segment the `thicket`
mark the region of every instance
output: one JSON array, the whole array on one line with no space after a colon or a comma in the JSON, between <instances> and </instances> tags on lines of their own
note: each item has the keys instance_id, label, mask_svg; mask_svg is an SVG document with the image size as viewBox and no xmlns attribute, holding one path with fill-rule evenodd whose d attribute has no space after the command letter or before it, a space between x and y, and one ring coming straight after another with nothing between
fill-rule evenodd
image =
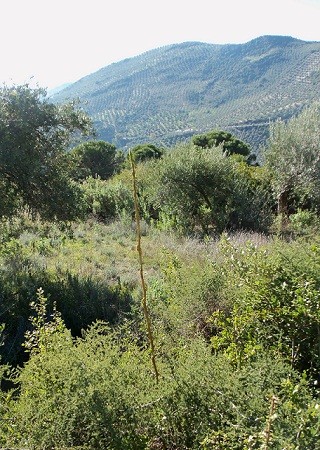
<instances>
[{"instance_id":1,"label":"thicket","mask_svg":"<svg viewBox=\"0 0 320 450\"><path fill-rule=\"evenodd\" d=\"M319 281L320 245L317 239L287 242L267 239L259 235L225 235L220 241L210 240L203 242L188 238L182 240L150 228L142 243L150 252L145 262L149 306L154 330L156 355L160 376L158 385L153 374L143 318L139 307L140 291L137 277L131 287L132 298L131 313L108 325L100 322L88 328L77 337L73 336L63 320L62 303L53 304L54 294L47 300L48 287L35 291L28 310L31 320L24 340L25 364L10 375L13 390L3 391L1 428L2 444L16 448L156 448L233 449L266 448L268 438L272 449L317 449L320 427L319 402L317 393L320 353ZM134 245L134 233L118 221L116 230L122 229L122 239ZM81 233L88 249L95 230L88 226ZM79 253L74 237L66 236L62 246L72 244L74 253ZM105 232L117 240L114 225L109 224ZM85 307L87 293L83 291L77 307ZM47 265L60 256L46 255ZM80 234L80 228L73 230L74 235Z\"/></svg>"},{"instance_id":2,"label":"thicket","mask_svg":"<svg viewBox=\"0 0 320 450\"><path fill-rule=\"evenodd\" d=\"M271 134L267 166L251 166L243 156L227 154L222 144L202 147L191 142L167 151L158 158L143 158L136 166L137 195L141 225L143 266L139 265L137 250L135 208L132 192L132 174L126 163L118 173L106 179L91 175L77 182L78 208L86 219L75 222L45 222L28 214L17 196L18 215L6 213L12 191L19 190L0 174L0 180L6 187L1 197L3 203L0 242L0 328L1 339L0 446L16 449L136 449L315 450L319 449L320 423L319 385L320 379L320 246L317 196L311 190L319 188L317 170L306 169L309 177L304 189L293 190L286 198L288 206L277 218L278 189L287 172L296 173L298 156L293 159L283 159L284 147L292 138L297 123L279 126L277 133ZM151 354L141 301L143 294L139 278L142 269L147 286L146 299L153 332L154 355ZM310 134L317 132L315 108L301 116L302 125L311 120ZM115 149L107 145L108 157L115 158ZM279 155L277 170L271 165L278 151ZM159 377L154 372L151 356L155 357ZM63 173L72 177L73 164ZM0 146L0 157L5 156L6 146ZM309 140L316 152L316 137ZM70 162L67 147L63 159Z\"/></svg>"}]
</instances>

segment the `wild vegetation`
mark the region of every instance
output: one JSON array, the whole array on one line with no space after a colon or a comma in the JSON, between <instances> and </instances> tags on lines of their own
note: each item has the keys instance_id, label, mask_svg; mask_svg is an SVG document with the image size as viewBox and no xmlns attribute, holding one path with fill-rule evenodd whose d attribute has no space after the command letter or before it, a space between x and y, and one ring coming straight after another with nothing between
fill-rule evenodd
<instances>
[{"instance_id":1,"label":"wild vegetation","mask_svg":"<svg viewBox=\"0 0 320 450\"><path fill-rule=\"evenodd\" d=\"M320 420L319 386L320 380L320 269L319 196L320 106L315 103L288 122L273 124L262 164L258 166L248 154L249 146L222 130L213 130L168 149L149 142L134 147L130 159L110 143L91 139L79 145L74 139L81 132L92 132L87 116L76 105L54 106L40 91L25 86L2 89L0 97L0 181L1 185L0 262L1 383L0 400L0 447L17 449L222 450L319 450ZM18 176L29 154L35 164L28 164L23 184ZM53 190L54 195L41 195L43 185Z\"/></svg>"}]
</instances>

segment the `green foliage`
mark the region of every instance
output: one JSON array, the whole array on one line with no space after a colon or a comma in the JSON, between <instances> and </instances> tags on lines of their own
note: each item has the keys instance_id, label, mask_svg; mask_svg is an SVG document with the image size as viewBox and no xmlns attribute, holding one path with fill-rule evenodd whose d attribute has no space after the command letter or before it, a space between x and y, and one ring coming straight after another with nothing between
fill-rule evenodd
<instances>
[{"instance_id":1,"label":"green foliage","mask_svg":"<svg viewBox=\"0 0 320 450\"><path fill-rule=\"evenodd\" d=\"M318 104L315 104L310 107L303 110L301 114L291 119L287 122L277 122L271 126L270 137L265 153L266 165L270 169L272 178L272 184L275 194L278 199L278 212L281 214L288 214L290 206L290 196L295 195L317 208L320 204L319 192L320 172L320 108Z\"/></svg>"},{"instance_id":2,"label":"green foliage","mask_svg":"<svg viewBox=\"0 0 320 450\"><path fill-rule=\"evenodd\" d=\"M217 147L221 145L223 150L226 154L228 156L235 154L238 154L244 156L248 156L250 153L250 147L245 143L235 137L235 136L228 132L219 130L213 130L201 135L197 135L192 138L193 144L202 148L208 148Z\"/></svg>"},{"instance_id":3,"label":"green foliage","mask_svg":"<svg viewBox=\"0 0 320 450\"><path fill-rule=\"evenodd\" d=\"M8 357L9 347L19 356L19 332L24 342L24 363L14 374L15 392L3 390L1 395L0 442L4 448L29 448L150 449L160 448L245 450L265 448L268 435L270 448L294 450L317 449L320 421L316 390L310 387L309 375L315 379L319 370L319 320L320 254L318 240L272 243L263 236L238 234L219 244L213 239L199 240L179 238L153 230L142 239L148 288L147 297L153 324L156 353L160 376L158 386L152 372L141 311L131 297L141 298L137 284L125 285L122 281L125 266L113 272L122 276L111 284L107 277L107 264L101 271L101 278L94 271L89 278L85 268L86 258L91 256L93 240L101 251L97 260L101 265L103 250L111 254L111 245L121 260L131 252L136 254L134 239L121 237L123 253L119 244L120 222L107 225L90 221L85 225L78 225L59 234L56 226L49 231L29 225L21 235L13 228L16 238L1 245L1 317L6 322L4 356ZM160 162L140 166L145 177L149 169ZM88 326L98 318L109 321L108 325L99 324ZM65 269L63 258L69 259L74 271ZM132 258L128 263L137 274L139 269ZM252 174L261 169L244 165ZM248 237L261 245L246 244ZM79 269L74 263L79 256Z\"/></svg>"},{"instance_id":4,"label":"green foliage","mask_svg":"<svg viewBox=\"0 0 320 450\"><path fill-rule=\"evenodd\" d=\"M134 211L132 190L120 180L113 180L107 181L89 177L82 183L81 187L84 199L87 209L87 213L92 214L100 220L109 221L116 218L120 218L127 214L130 218Z\"/></svg>"},{"instance_id":5,"label":"green foliage","mask_svg":"<svg viewBox=\"0 0 320 450\"><path fill-rule=\"evenodd\" d=\"M239 162L232 157L227 159L221 147L205 149L190 144L183 146L178 146L158 161L143 166L138 173L140 201L142 209L146 212L146 218L150 217L158 221L160 227L174 228L182 233L197 233L201 234L220 233L225 229L243 229L266 230L271 221L271 211L272 201L269 182L262 169L258 167L249 167L243 161Z\"/></svg>"},{"instance_id":6,"label":"green foliage","mask_svg":"<svg viewBox=\"0 0 320 450\"><path fill-rule=\"evenodd\" d=\"M229 219L228 228L235 230L247 230L268 233L274 217L273 210L274 212L275 201L271 185L270 174L266 171L264 167L255 166L251 166L243 161L239 162L232 157L234 162L232 167L234 184L233 197L233 209Z\"/></svg>"},{"instance_id":7,"label":"green foliage","mask_svg":"<svg viewBox=\"0 0 320 450\"><path fill-rule=\"evenodd\" d=\"M8 216L13 214L19 206L27 206L32 212L40 214L44 218L57 218L63 220L72 219L81 213L80 191L77 186L70 181L69 175L70 171L68 160L64 149L69 145L73 135L80 132L85 134L91 131L89 118L80 109L76 109L74 105L57 106L45 100L45 92L41 89L32 89L27 85L9 87L3 86L0 91L0 184L3 188L0 205L4 209L0 211L1 216Z\"/></svg>"},{"instance_id":8,"label":"green foliage","mask_svg":"<svg viewBox=\"0 0 320 450\"><path fill-rule=\"evenodd\" d=\"M151 310L158 329L171 336L180 336L186 339L200 334L209 339L213 331L208 319L215 310L219 309L223 310L228 307L228 300L223 293L226 282L225 275L219 267L208 264L206 260L198 259L193 253L197 252L196 246L191 244L189 251L190 257L186 258L177 256L173 251L162 250L160 265L162 276L155 279L150 280L148 290L149 301Z\"/></svg>"},{"instance_id":9,"label":"green foliage","mask_svg":"<svg viewBox=\"0 0 320 450\"><path fill-rule=\"evenodd\" d=\"M74 173L73 175L75 179L80 180L89 177L98 177L101 179L105 180L111 177L118 169L122 161L119 152L117 152L115 145L109 143L104 141L88 141L90 142L85 142L72 149L69 154L75 165Z\"/></svg>"},{"instance_id":10,"label":"green foliage","mask_svg":"<svg viewBox=\"0 0 320 450\"><path fill-rule=\"evenodd\" d=\"M206 232L209 228L220 231L225 227L231 210L232 180L231 166L219 149L202 150L192 146L177 148L169 153L155 168L158 173L154 203L159 205L161 210L172 217L179 228L183 230L193 230L197 227Z\"/></svg>"},{"instance_id":11,"label":"green foliage","mask_svg":"<svg viewBox=\"0 0 320 450\"><path fill-rule=\"evenodd\" d=\"M163 154L163 150L155 145L153 144L147 143L149 144L141 144L136 146L130 150L130 152L135 163L137 163L145 161L151 159L157 159L161 158Z\"/></svg>"},{"instance_id":12,"label":"green foliage","mask_svg":"<svg viewBox=\"0 0 320 450\"><path fill-rule=\"evenodd\" d=\"M230 275L229 299L232 298L231 310L227 311L218 310L212 314L211 321L218 331L212 339L213 348L219 350L223 349L233 361L241 365L243 361L265 351L271 352L276 356L280 355L294 367L302 372L306 370L311 375L317 376L320 369L320 326L319 303L319 276L315 272L315 266L319 268L319 252L317 247L312 246L306 251L295 254L295 260L291 261L290 246L286 252L276 250L270 254L266 251L256 249L250 245L246 250L234 248L225 242L225 251L228 257L226 269ZM314 260L311 265L307 268L307 260Z\"/></svg>"},{"instance_id":13,"label":"green foliage","mask_svg":"<svg viewBox=\"0 0 320 450\"><path fill-rule=\"evenodd\" d=\"M7 413L10 408L10 404L11 396L12 392L8 389L5 391L3 388L4 384L7 380L9 371L9 366L1 363L1 357L0 359L0 383L1 387L0 392L0 445L4 443L3 439L6 439L7 426L6 425ZM4 345L3 344L3 336L5 327L4 324L0 324L0 346Z\"/></svg>"},{"instance_id":14,"label":"green foliage","mask_svg":"<svg viewBox=\"0 0 320 450\"><path fill-rule=\"evenodd\" d=\"M60 313L66 325L74 335L80 335L81 331L98 319L107 321L111 324L115 324L126 314L130 313L133 301L130 291L118 281L116 284L109 281L101 280L95 278L89 274L73 274L67 269L63 270L58 268L52 271L41 266L41 257L36 258L31 255L29 249L21 244L20 240L15 239L2 246L1 251L2 256L0 276L0 285L1 299L0 312L2 320L5 325L4 346L0 349L4 360L15 364L20 363L25 359L21 346L25 338L25 333L28 328L28 319L33 311L30 305L34 300L40 287L42 288L48 301L49 314L53 314L55 309ZM39 251L45 256L53 250L52 243L38 240L38 248L33 247L33 251Z\"/></svg>"},{"instance_id":15,"label":"green foliage","mask_svg":"<svg viewBox=\"0 0 320 450\"><path fill-rule=\"evenodd\" d=\"M40 448L70 448L78 446L93 449L111 448L117 450L165 448L184 448L188 449L215 448L214 443L220 442L221 448L241 450L252 440L252 448L260 448L265 441L264 432L269 412L270 397L277 397L277 417L273 418L272 435L273 448L316 448L319 422L319 409L308 393L305 382L301 380L285 364L265 356L237 371L224 357L216 357L211 354L208 346L198 339L188 343L176 342L174 348L163 347L160 359L162 377L158 385L154 381L149 370L149 352L142 348L133 337L129 337L127 328L114 334L104 326L98 324L86 333L84 339L73 341L65 329L49 334L46 347L34 352L16 379L20 386L20 396L11 402L9 420L7 424L5 445L15 447Z\"/></svg>"},{"instance_id":16,"label":"green foliage","mask_svg":"<svg viewBox=\"0 0 320 450\"><path fill-rule=\"evenodd\" d=\"M23 345L27 351L34 353L42 353L48 351L50 347L52 334L65 332L65 326L61 317L61 314L56 310L56 306L54 303L50 321L48 315L50 314L48 310L48 301L44 294L43 288L39 288L36 294L37 298L35 302L30 302L30 308L34 311L34 315L30 317L30 319L32 330L27 330L25 334L25 341Z\"/></svg>"},{"instance_id":17,"label":"green foliage","mask_svg":"<svg viewBox=\"0 0 320 450\"><path fill-rule=\"evenodd\" d=\"M292 230L295 236L314 235L318 231L320 226L318 214L313 211L304 210L298 209L296 213L290 215L289 221L290 225L289 226Z\"/></svg>"},{"instance_id":18,"label":"green foliage","mask_svg":"<svg viewBox=\"0 0 320 450\"><path fill-rule=\"evenodd\" d=\"M1 177L0 178L0 188L1 192L0 201L0 218L12 216L14 212L18 211L22 208L23 204L22 199L17 194L15 190L11 185L9 181Z\"/></svg>"}]
</instances>

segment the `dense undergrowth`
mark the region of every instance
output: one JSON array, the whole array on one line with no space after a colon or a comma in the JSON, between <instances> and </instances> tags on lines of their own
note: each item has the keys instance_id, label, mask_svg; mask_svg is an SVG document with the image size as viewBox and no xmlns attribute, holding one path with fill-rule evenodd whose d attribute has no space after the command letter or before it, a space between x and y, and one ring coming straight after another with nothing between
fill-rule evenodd
<instances>
[{"instance_id":1,"label":"dense undergrowth","mask_svg":"<svg viewBox=\"0 0 320 450\"><path fill-rule=\"evenodd\" d=\"M93 219L63 228L50 224L46 225L24 218L2 226L1 261L1 321L6 325L3 331L2 362L3 388L1 397L0 444L9 448L48 449L240 449L319 449L320 409L317 385L320 371L320 314L319 309L320 239L315 235L286 240L255 233L238 232L205 239L179 236L145 224L142 240L149 307L153 326L157 364L160 376L158 384L153 372L143 316L140 305L141 295L134 228L129 218L104 224Z\"/></svg>"}]
</instances>

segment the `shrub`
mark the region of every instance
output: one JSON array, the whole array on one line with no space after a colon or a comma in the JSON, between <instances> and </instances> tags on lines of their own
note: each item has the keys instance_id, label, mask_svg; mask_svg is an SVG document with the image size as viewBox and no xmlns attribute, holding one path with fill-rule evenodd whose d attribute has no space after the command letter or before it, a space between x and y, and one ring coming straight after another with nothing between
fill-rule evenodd
<instances>
[{"instance_id":1,"label":"shrub","mask_svg":"<svg viewBox=\"0 0 320 450\"><path fill-rule=\"evenodd\" d=\"M32 353L30 360L20 372L16 381L20 387L20 396L11 403L11 417L5 443L9 446L33 448L68 448L76 446L92 449L102 449L111 448L115 450L180 448L184 449L215 448L243 450L251 442L251 448L260 448L265 442L266 422L272 420L270 434L274 448L316 448L319 423L319 410L309 394L306 385L287 365L276 359L266 356L244 366L238 370L223 356L213 356L208 346L201 340L177 341L174 346L162 347L159 357L161 378L158 385L151 374L149 352L131 338L112 331L98 323L86 334L85 338L73 341L65 328L49 335L46 347ZM270 400L273 396L276 400L276 416L269 418Z\"/></svg>"},{"instance_id":2,"label":"shrub","mask_svg":"<svg viewBox=\"0 0 320 450\"><path fill-rule=\"evenodd\" d=\"M138 173L140 201L142 209L147 217L153 218L160 228L172 228L183 234L195 233L200 235L213 234L218 234L227 229L247 229L263 231L267 230L272 220L271 214L272 200L270 183L263 169L259 167L250 167L242 161L238 161L233 157L227 158L220 147L208 148L201 148L190 145L181 145L166 154L160 161L149 162L139 169Z\"/></svg>"},{"instance_id":3,"label":"shrub","mask_svg":"<svg viewBox=\"0 0 320 450\"><path fill-rule=\"evenodd\" d=\"M228 159L224 157L220 149L200 149L190 145L183 147L178 147L169 153L154 166L153 181L149 191L160 211L171 218L176 227L185 233L198 229L202 232L206 232L210 229L219 232L226 226L231 209L231 195L233 187L232 183L231 164Z\"/></svg>"},{"instance_id":4,"label":"shrub","mask_svg":"<svg viewBox=\"0 0 320 450\"><path fill-rule=\"evenodd\" d=\"M229 280L228 297L233 301L231 311L216 311L212 317L212 322L217 328L217 333L212 339L213 347L218 350L224 349L231 359L241 365L244 360L265 351L271 351L275 356L280 355L294 367L302 372L307 370L309 374L316 377L320 370L320 350L319 275L315 273L319 268L319 249L313 244L309 246L309 252L301 250L307 243L300 244L300 253L296 248L292 259L292 249L289 244L284 248L283 242L280 250L275 247L272 251L257 249L250 245L245 249L238 249L226 243L224 249L227 255L226 268L229 274ZM313 260L309 267L307 262L309 258Z\"/></svg>"},{"instance_id":5,"label":"shrub","mask_svg":"<svg viewBox=\"0 0 320 450\"><path fill-rule=\"evenodd\" d=\"M314 212L308 210L304 210L298 209L296 213L289 216L289 231L290 227L295 236L312 235L316 233L314 232L319 230L319 226L320 224L318 215Z\"/></svg>"},{"instance_id":6,"label":"shrub","mask_svg":"<svg viewBox=\"0 0 320 450\"><path fill-rule=\"evenodd\" d=\"M99 178L88 178L83 182L82 187L87 208L87 212L98 219L109 221L115 218L120 218L125 214L131 217L134 210L132 191L124 184L120 181L111 182L98 179Z\"/></svg>"},{"instance_id":7,"label":"shrub","mask_svg":"<svg viewBox=\"0 0 320 450\"><path fill-rule=\"evenodd\" d=\"M229 156L234 154L238 155L247 156L250 154L250 149L249 145L238 139L235 136L228 132L220 130L213 130L201 135L195 135L192 139L193 144L203 149L208 148L217 147L222 144L223 151Z\"/></svg>"},{"instance_id":8,"label":"shrub","mask_svg":"<svg viewBox=\"0 0 320 450\"><path fill-rule=\"evenodd\" d=\"M89 177L98 177L105 180L111 177L118 169L122 161L121 155L117 152L116 148L113 144L103 141L88 141L81 144L71 150L69 156L74 165L73 175L74 179L79 180Z\"/></svg>"},{"instance_id":9,"label":"shrub","mask_svg":"<svg viewBox=\"0 0 320 450\"><path fill-rule=\"evenodd\" d=\"M192 248L190 248L187 259L177 256L173 251L162 250L161 263L162 277L151 279L148 288L148 296L153 316L158 328L171 336L183 336L187 339L200 333L206 338L211 337L212 327L208 319L215 310L227 308L228 300L224 296L225 276L217 265L213 265L208 261L196 258L192 253Z\"/></svg>"},{"instance_id":10,"label":"shrub","mask_svg":"<svg viewBox=\"0 0 320 450\"><path fill-rule=\"evenodd\" d=\"M164 152L163 149L159 148L153 144L147 143L145 144L140 144L131 149L131 154L133 159L135 163L140 163L146 161L150 159L158 159L162 157Z\"/></svg>"}]
</instances>

